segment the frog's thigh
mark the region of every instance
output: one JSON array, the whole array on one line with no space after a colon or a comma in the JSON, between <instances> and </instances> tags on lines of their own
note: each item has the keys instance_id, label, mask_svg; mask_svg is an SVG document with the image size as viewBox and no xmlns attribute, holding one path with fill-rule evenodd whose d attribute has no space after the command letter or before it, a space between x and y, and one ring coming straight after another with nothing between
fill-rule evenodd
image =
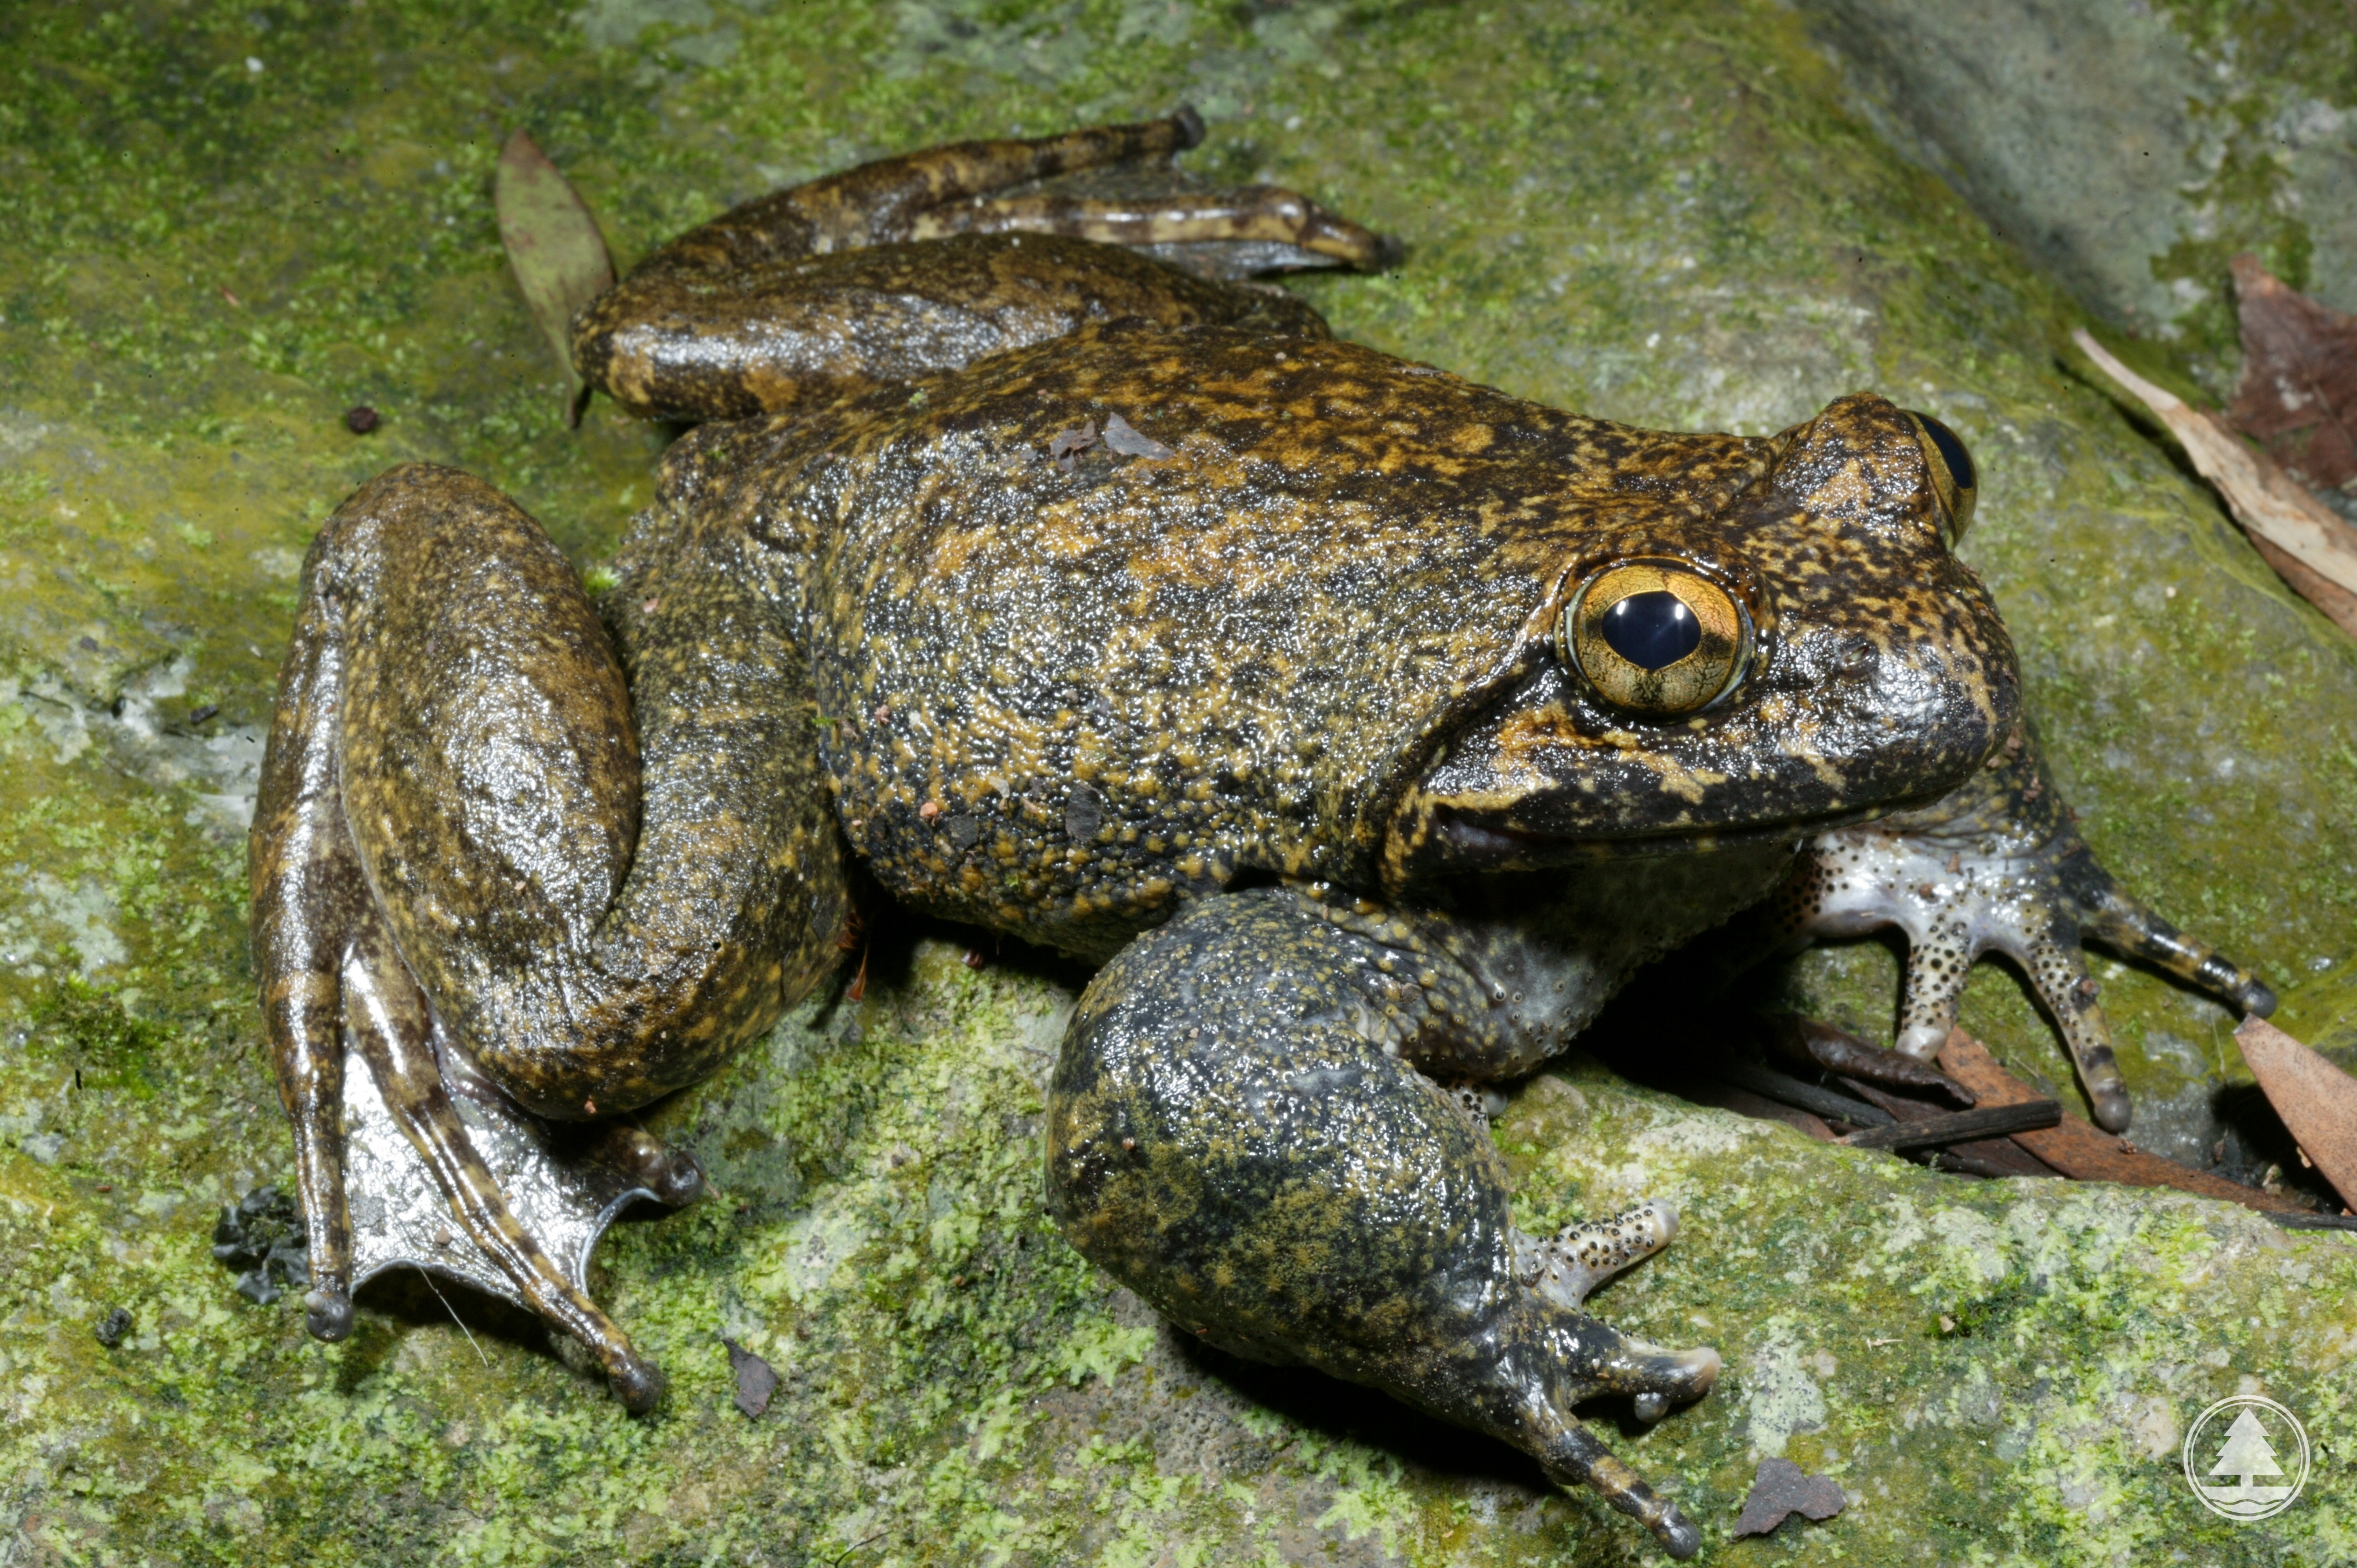
<instances>
[{"instance_id":1,"label":"frog's thigh","mask_svg":"<svg viewBox=\"0 0 2357 1568\"><path fill-rule=\"evenodd\" d=\"M1533 1453L1559 1481L1587 1481L1684 1557L1698 1541L1692 1527L1608 1453L1571 1413L1577 1401L1602 1392L1632 1393L1652 1406L1706 1392L1718 1367L1712 1352L1663 1353L1640 1346L1518 1277L1504 1168L1474 1122L1380 1039L1384 1025L1349 979L1355 939L1275 889L1208 900L1134 943L1092 981L1064 1044L1051 1094L1049 1188L1051 1210L1078 1248L1182 1326L1238 1354L1308 1365L1382 1389Z\"/></svg>"},{"instance_id":2,"label":"frog's thigh","mask_svg":"<svg viewBox=\"0 0 2357 1568\"><path fill-rule=\"evenodd\" d=\"M539 1115L573 1119L630 1109L705 1076L833 962L845 897L831 802L819 779L807 674L762 584L703 556L694 539L673 545L626 584L625 628L641 643L630 691L604 629L565 560L532 519L479 480L422 467L381 480L368 514L382 532L371 582L350 607L350 682L340 746L346 816L394 940L442 1022L500 1084Z\"/></svg>"}]
</instances>

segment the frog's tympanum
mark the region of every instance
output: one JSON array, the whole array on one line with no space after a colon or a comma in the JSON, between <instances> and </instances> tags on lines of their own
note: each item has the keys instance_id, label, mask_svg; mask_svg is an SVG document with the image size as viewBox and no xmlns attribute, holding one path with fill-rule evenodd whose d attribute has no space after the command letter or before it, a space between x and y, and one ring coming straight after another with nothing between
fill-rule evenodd
<instances>
[{"instance_id":1,"label":"frog's tympanum","mask_svg":"<svg viewBox=\"0 0 2357 1568\"><path fill-rule=\"evenodd\" d=\"M523 1303L592 1348L626 1406L651 1405L661 1382L585 1289L587 1251L622 1202L695 1196L695 1167L616 1116L704 1077L839 968L857 886L1101 963L1065 1037L1049 1099L1045 1200L1072 1244L1188 1331L1241 1355L1322 1368L1519 1446L1562 1483L1587 1482L1685 1557L1698 1535L1574 1416L1580 1401L1621 1394L1649 1421L1712 1388L1718 1355L1641 1344L1582 1312L1590 1287L1668 1242L1677 1216L1661 1202L1542 1239L1517 1230L1480 1105L1564 1048L1634 969L1748 907L1788 941L1896 924L1912 943L1900 1048L1922 1057L1945 1036L1970 962L1991 947L2020 960L2059 1023L2097 1115L2123 1127L2128 1104L2078 950L2083 931L2261 1010L2266 988L2124 896L2077 838L2024 726L2015 655L1986 588L1953 552L1976 495L1973 461L1941 424L1861 392L1770 438L1653 433L1549 409L1331 337L1308 306L1249 275L1296 265L1381 265L1383 242L1289 191L1208 189L1168 165L1201 125L1173 120L919 152L751 201L662 248L575 322L580 371L632 411L694 422L595 601L534 520L481 481L425 464L393 468L343 503L310 550L253 836L253 943L309 1229L312 1333L349 1333L353 1284L391 1262L432 1267Z\"/></svg>"}]
</instances>

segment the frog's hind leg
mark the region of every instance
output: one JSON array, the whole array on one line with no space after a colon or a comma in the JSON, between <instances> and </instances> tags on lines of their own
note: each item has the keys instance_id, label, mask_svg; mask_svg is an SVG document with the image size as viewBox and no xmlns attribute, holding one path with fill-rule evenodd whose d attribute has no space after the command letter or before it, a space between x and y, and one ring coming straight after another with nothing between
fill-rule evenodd
<instances>
[{"instance_id":1,"label":"frog's hind leg","mask_svg":"<svg viewBox=\"0 0 2357 1568\"><path fill-rule=\"evenodd\" d=\"M1039 138L985 140L945 145L878 160L748 200L667 243L640 264L636 274L689 273L726 274L809 256L917 239L931 213L1033 181L1168 156L1200 144L1205 128L1190 109L1163 120L1093 126Z\"/></svg>"},{"instance_id":2,"label":"frog's hind leg","mask_svg":"<svg viewBox=\"0 0 2357 1568\"><path fill-rule=\"evenodd\" d=\"M572 571L535 522L487 486L454 471L413 464L382 475L340 507L314 544L262 779L253 839L254 954L274 1067L291 1119L313 1251L312 1332L329 1339L350 1331L351 1285L375 1266L413 1261L454 1218L469 1246L447 1269L522 1301L592 1346L633 1406L651 1397L652 1376L585 1294L581 1266L611 1210L637 1191L672 1201L694 1195L695 1173L635 1130L597 1123L702 1077L835 967L848 904L847 861L818 761L809 672L784 614L783 567L738 533L683 515L630 565L616 622L630 680Z\"/></svg>"},{"instance_id":3,"label":"frog's hind leg","mask_svg":"<svg viewBox=\"0 0 2357 1568\"><path fill-rule=\"evenodd\" d=\"M1521 1236L1510 1220L1507 1176L1493 1146L1457 1100L1409 1064L1434 1056L1419 1035L1456 1026L1421 985L1393 980L1394 953L1322 918L1289 889L1269 889L1208 899L1134 942L1092 982L1067 1036L1050 1091L1048 1187L1051 1210L1076 1247L1185 1328L1238 1355L1307 1365L1377 1388L1531 1453L1560 1484L1584 1483L1646 1525L1674 1557L1694 1555L1698 1531L1581 1424L1572 1407L1595 1395L1627 1395L1646 1420L1709 1391L1720 1365L1712 1350L1673 1352L1631 1339L1580 1310L1587 1289L1669 1240L1675 1217L1656 1205L1543 1242Z\"/></svg>"},{"instance_id":4,"label":"frog's hind leg","mask_svg":"<svg viewBox=\"0 0 2357 1568\"><path fill-rule=\"evenodd\" d=\"M1390 253L1384 240L1293 192L1265 185L1235 190L1149 185L1145 195L1026 190L1038 182L1154 164L1201 143L1205 127L1189 108L1160 121L1092 126L1045 137L955 143L883 159L751 200L682 236L651 256L638 273L731 274L809 255L965 233L1043 232L1134 245L1224 241L1287 243L1325 261L1362 267L1380 264Z\"/></svg>"},{"instance_id":5,"label":"frog's hind leg","mask_svg":"<svg viewBox=\"0 0 2357 1568\"><path fill-rule=\"evenodd\" d=\"M315 599L300 614L284 666L250 843L251 938L274 1073L294 1135L296 1185L307 1232L308 1332L325 1341L341 1340L351 1331L351 1238L344 1172L344 1066L341 975L349 932L370 898L357 854L344 823L338 772L335 718L347 672L343 640Z\"/></svg>"},{"instance_id":6,"label":"frog's hind leg","mask_svg":"<svg viewBox=\"0 0 2357 1568\"><path fill-rule=\"evenodd\" d=\"M1235 286L1216 280L1292 264L1382 265L1392 252L1383 239L1296 193L1265 186L1230 192L1201 188L1159 160L1200 140L1201 123L1187 113L1166 120L1096 127L1034 140L963 143L884 160L749 201L671 242L582 311L571 327L574 359L584 379L635 412L691 419L737 418L955 369L985 355L1056 338L1091 322L1136 317L1169 327L1229 326L1265 335L1325 337L1325 325L1306 304L1275 289Z\"/></svg>"}]
</instances>

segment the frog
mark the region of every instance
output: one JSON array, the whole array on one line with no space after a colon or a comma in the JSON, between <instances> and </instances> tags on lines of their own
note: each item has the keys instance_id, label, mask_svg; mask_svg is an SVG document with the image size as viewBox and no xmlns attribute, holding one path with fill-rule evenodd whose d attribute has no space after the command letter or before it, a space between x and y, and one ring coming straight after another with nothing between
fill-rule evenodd
<instances>
[{"instance_id":1,"label":"frog","mask_svg":"<svg viewBox=\"0 0 2357 1568\"><path fill-rule=\"evenodd\" d=\"M587 1253L623 1205L694 1201L702 1174L630 1114L705 1078L844 972L881 898L1092 964L1047 1084L1043 1203L1073 1247L1191 1339L1360 1382L1530 1454L1555 1484L1590 1487L1683 1559L1702 1538L1575 1410L1603 1397L1647 1424L1709 1394L1722 1358L1628 1336L1587 1311L1588 1294L1671 1242L1681 1217L1658 1198L1541 1237L1519 1230L1489 1116L1566 1049L1637 971L1733 920L1765 951L1890 926L1910 943L1899 1050L1926 1058L1953 1026L1965 971L1987 950L2018 961L2056 1020L2098 1118L2124 1127L2128 1101L2080 949L2094 939L2259 1013L2266 984L2124 892L2075 832L2025 714L2018 662L1990 592L1958 553L1980 486L1968 449L1940 420L1857 392L1773 436L1658 432L1554 409L1337 337L1275 274L1403 265L1396 243L1286 188L1211 187L1172 161L1205 134L1189 111L1157 120L921 149L756 198L660 248L574 319L578 372L632 414L684 424L597 595L522 506L461 470L406 463L362 485L322 526L307 557L251 833L253 952L307 1232L309 1333L348 1336L360 1282L413 1265L507 1296L587 1350L628 1411L654 1408L663 1378L591 1295Z\"/></svg>"}]
</instances>

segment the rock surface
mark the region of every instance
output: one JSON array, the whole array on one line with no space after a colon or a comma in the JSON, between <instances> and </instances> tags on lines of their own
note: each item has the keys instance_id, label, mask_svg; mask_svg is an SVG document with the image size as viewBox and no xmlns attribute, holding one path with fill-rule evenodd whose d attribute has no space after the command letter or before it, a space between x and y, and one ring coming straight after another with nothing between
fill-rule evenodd
<instances>
[{"instance_id":1,"label":"rock surface","mask_svg":"<svg viewBox=\"0 0 2357 1568\"><path fill-rule=\"evenodd\" d=\"M2192 0L1990 0L1965 7L1920 0L1795 0L1817 39L1848 72L1854 103L1903 151L1952 183L1993 225L2103 319L2171 344L2221 402L2230 390L2237 340L2224 263L2242 250L2298 275L2298 286L2347 311L2357 307L2357 31L2344 7L2272 1L2224 8Z\"/></svg>"},{"instance_id":2,"label":"rock surface","mask_svg":"<svg viewBox=\"0 0 2357 1568\"><path fill-rule=\"evenodd\" d=\"M958 932L882 933L866 1002L815 1004L657 1122L702 1155L722 1196L687 1215L620 1227L602 1251L606 1298L673 1377L664 1412L633 1422L533 1329L476 1298L381 1290L345 1346L307 1342L293 1301L251 1305L209 1252L218 1206L290 1172L242 958L242 823L302 548L346 489L398 458L457 462L510 489L592 573L647 489L663 434L595 405L579 433L498 250L489 171L508 128L525 124L584 190L620 259L758 189L909 145L1198 105L1215 129L1197 167L1297 185L1411 242L1401 273L1304 285L1343 333L1550 401L1653 424L1770 431L1860 385L1934 412L1973 443L1986 477L1970 556L2004 606L2060 775L2100 854L2157 904L2292 988L2281 1022L2328 1049L2357 1047L2357 658L2138 432L2053 359L2082 303L2158 332L2197 378L2232 342L2144 293L2144 278L2223 289L2191 250L2264 217L2278 271L2346 308L2347 210L2222 196L2208 239L2129 188L2073 262L1996 237L1984 215L2010 175L1988 128L1891 150L1921 84L1855 51L1903 52L1902 12L1851 4L1200 5L1192 0L906 0L897 6L595 0L560 22L537 5L26 4L0 23L0 1524L8 1563L1610 1563L1651 1558L1644 1538L1517 1459L1339 1384L1222 1361L1182 1345L1067 1250L1038 1214L1039 1089L1079 976L960 962ZM1497 1130L1534 1229L1660 1194L1685 1211L1680 1242L1596 1300L1624 1326L1727 1354L1719 1391L1617 1447L1704 1522L1709 1561L2262 1563L2357 1560L2357 1242L2172 1195L1953 1179L1647 1091L1577 1055L1525 1088ZM2120 78L2188 94L2157 147L2218 147L2222 180L2266 139L2237 81L2321 125L2353 106L2321 5L2077 10L2151 52ZM2264 1162L2224 1013L2138 969L2098 965L2149 1147ZM2298 1412L2320 1451L2303 1501L2265 1526L2228 1525L2186 1490L2176 1444L2204 1405L2250 1389ZM1872 941L1809 955L1763 983L1864 1034L1888 1039L1897 961ZM1848 1508L1758 1541L1727 1538L1760 1458L1775 1454L1841 1482ZM1964 1020L2018 1069L2072 1093L2057 1046L2010 973L1977 974ZM726 1338L780 1378L763 1416L741 1414ZM2045 96L2109 114L2083 59Z\"/></svg>"}]
</instances>

